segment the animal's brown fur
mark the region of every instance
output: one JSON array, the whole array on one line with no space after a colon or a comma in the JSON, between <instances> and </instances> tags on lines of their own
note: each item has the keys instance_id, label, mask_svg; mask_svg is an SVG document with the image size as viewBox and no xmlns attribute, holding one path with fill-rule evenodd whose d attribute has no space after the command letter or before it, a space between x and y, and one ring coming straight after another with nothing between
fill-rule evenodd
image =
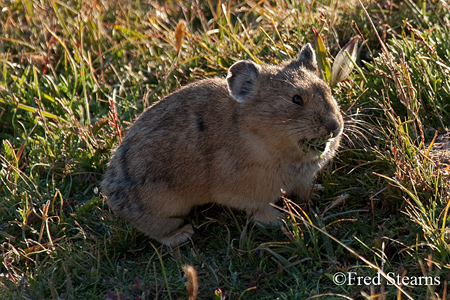
<instances>
[{"instance_id":1,"label":"animal's brown fur","mask_svg":"<svg viewBox=\"0 0 450 300\"><path fill-rule=\"evenodd\" d=\"M126 218L140 230L149 236L167 245L175 245L187 240L193 233L192 225L184 225L183 217L195 206L212 202L247 211L256 221L274 224L279 223L281 213L269 205L279 198L281 188L288 193L307 197L317 172L335 154L343 127L342 116L327 84L318 77L316 58L309 43L301 50L299 58L279 65L268 65L260 66L248 61L240 61L230 67L228 77L207 79L186 86L156 103L142 114L130 128L111 160L102 185L103 192L107 197L107 202L113 210ZM325 151L319 156L316 150L304 146L312 141L329 138L331 134L335 136L327 141ZM295 104L292 99L296 95L301 96L303 103Z\"/></svg>"},{"instance_id":2,"label":"animal's brown fur","mask_svg":"<svg viewBox=\"0 0 450 300\"><path fill-rule=\"evenodd\" d=\"M433 143L432 147L429 152L429 158L435 163L437 167L440 171L443 176L449 177L450 173L449 168L450 170L450 132L446 132L436 137ZM429 148L430 144L426 144L425 150Z\"/></svg>"}]
</instances>

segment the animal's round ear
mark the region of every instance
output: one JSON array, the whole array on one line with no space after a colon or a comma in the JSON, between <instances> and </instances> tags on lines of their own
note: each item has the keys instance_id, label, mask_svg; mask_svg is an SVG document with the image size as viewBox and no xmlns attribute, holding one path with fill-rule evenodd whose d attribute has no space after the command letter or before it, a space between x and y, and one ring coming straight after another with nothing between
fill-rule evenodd
<instances>
[{"instance_id":1,"label":"animal's round ear","mask_svg":"<svg viewBox=\"0 0 450 300\"><path fill-rule=\"evenodd\" d=\"M303 46L299 53L299 57L298 57L297 61L306 68L312 71L317 72L318 70L318 66L315 53L310 43L307 43L307 44Z\"/></svg>"},{"instance_id":2,"label":"animal's round ear","mask_svg":"<svg viewBox=\"0 0 450 300\"><path fill-rule=\"evenodd\" d=\"M257 87L257 82L259 74L259 66L250 61L238 61L231 66L228 71L227 80L227 84L229 93L235 100L239 102L243 102L247 100L255 91Z\"/></svg>"}]
</instances>

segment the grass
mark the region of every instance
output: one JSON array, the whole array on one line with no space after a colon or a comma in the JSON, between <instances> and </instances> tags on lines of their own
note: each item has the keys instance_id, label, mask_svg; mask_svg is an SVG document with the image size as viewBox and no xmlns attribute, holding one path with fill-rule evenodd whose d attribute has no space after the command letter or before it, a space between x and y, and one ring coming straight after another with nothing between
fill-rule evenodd
<instances>
[{"instance_id":1,"label":"grass","mask_svg":"<svg viewBox=\"0 0 450 300\"><path fill-rule=\"evenodd\" d=\"M0 153L0 236L1 240L0 295L1 299L188 299L182 265L192 264L198 272L199 299L446 299L450 265L448 214L450 188L447 176L425 155L435 134L446 132L450 123L450 54L449 5L446 1L364 2L367 14L358 2L320 0L298 4L289 0L259 1L132 2L128 1L1 1L0 72L0 134L2 141ZM323 187L318 199L309 205L284 200L291 214L284 229L257 226L240 212L217 206L200 207L189 216L198 227L192 241L178 248L170 249L148 239L110 211L98 187L111 152L117 145L126 129L144 109L184 84L210 76L225 76L227 68L238 59L251 59L263 63L275 63L294 56L303 44L317 39L311 27L316 28L327 50L322 58L329 61L355 34L362 37L356 66L349 79L334 86L334 94L345 114L346 136L338 155L317 179ZM394 286L385 281L378 285L337 285L331 280L337 272L351 272L372 278L381 272L413 277L438 276L440 285Z\"/></svg>"}]
</instances>

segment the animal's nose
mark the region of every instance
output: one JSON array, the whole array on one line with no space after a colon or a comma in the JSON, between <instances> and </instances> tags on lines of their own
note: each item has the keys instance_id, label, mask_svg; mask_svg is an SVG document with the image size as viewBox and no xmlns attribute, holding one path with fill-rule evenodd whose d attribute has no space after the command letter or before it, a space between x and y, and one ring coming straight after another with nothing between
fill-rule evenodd
<instances>
[{"instance_id":1,"label":"animal's nose","mask_svg":"<svg viewBox=\"0 0 450 300\"><path fill-rule=\"evenodd\" d=\"M330 134L331 134L333 138L336 137L340 134L341 128L339 121L334 119L332 119L328 121L325 126L329 133Z\"/></svg>"}]
</instances>

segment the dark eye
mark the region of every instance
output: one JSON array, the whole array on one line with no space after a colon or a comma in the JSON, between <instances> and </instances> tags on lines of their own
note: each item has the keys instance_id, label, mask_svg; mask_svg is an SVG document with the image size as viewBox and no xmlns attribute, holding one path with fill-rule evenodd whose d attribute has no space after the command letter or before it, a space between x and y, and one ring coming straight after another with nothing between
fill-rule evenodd
<instances>
[{"instance_id":1,"label":"dark eye","mask_svg":"<svg viewBox=\"0 0 450 300\"><path fill-rule=\"evenodd\" d=\"M292 100L293 102L294 103L298 105L302 106L304 105L304 101L301 96L297 95L295 95Z\"/></svg>"}]
</instances>

